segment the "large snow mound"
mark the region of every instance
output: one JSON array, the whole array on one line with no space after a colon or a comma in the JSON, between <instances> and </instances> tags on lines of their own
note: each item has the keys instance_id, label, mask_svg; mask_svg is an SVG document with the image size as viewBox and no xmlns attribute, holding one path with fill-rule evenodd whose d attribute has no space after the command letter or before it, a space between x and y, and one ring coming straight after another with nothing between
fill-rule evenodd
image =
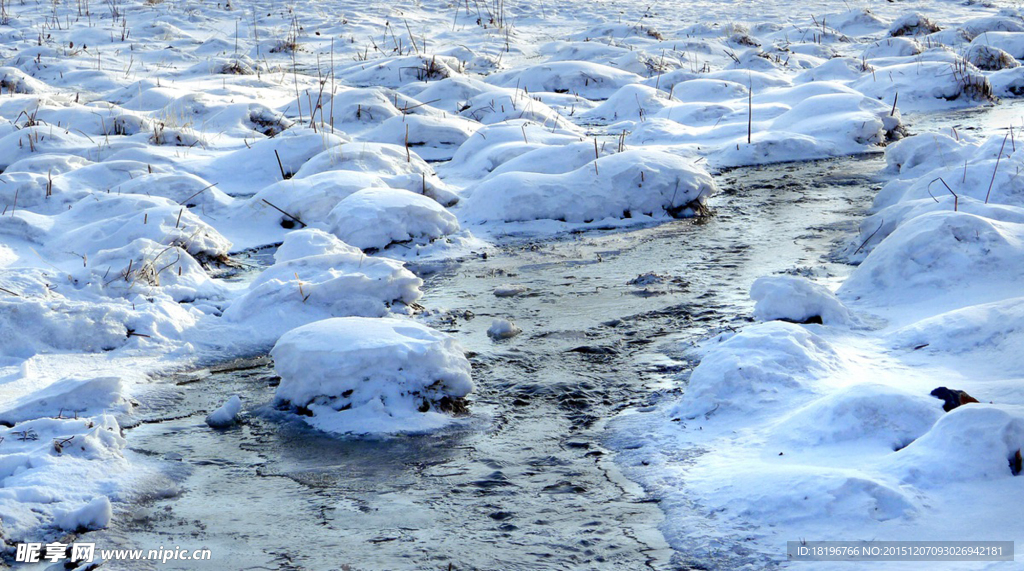
<instances>
[{"instance_id":1,"label":"large snow mound","mask_svg":"<svg viewBox=\"0 0 1024 571\"><path fill-rule=\"evenodd\" d=\"M661 218L692 215L701 209L706 199L718 189L709 174L691 161L660 151L626 151L614 155L603 157L573 171L562 174L546 174L511 172L495 175L469 190L462 213L465 219L473 222L554 219L570 222L587 222L609 218L625 218L644 215Z\"/></svg>"},{"instance_id":2,"label":"large snow mound","mask_svg":"<svg viewBox=\"0 0 1024 571\"><path fill-rule=\"evenodd\" d=\"M229 322L249 324L261 339L269 337L271 342L288 329L326 318L351 316L382 317L391 312L408 312L408 307L420 298L423 281L406 269L400 261L370 256L322 231L308 229L289 233L281 247L276 263L262 272L250 285L248 289L225 310L224 319Z\"/></svg>"},{"instance_id":3,"label":"large snow mound","mask_svg":"<svg viewBox=\"0 0 1024 571\"><path fill-rule=\"evenodd\" d=\"M271 352L277 371L282 379L276 393L276 402L308 416L307 421L317 428L333 432L388 432L429 429L447 424L450 413L465 409L462 399L473 390L470 365L458 343L448 335L411 321L391 318L374 319L351 317L324 320L295 329L282 336Z\"/></svg>"},{"instance_id":4,"label":"large snow mound","mask_svg":"<svg viewBox=\"0 0 1024 571\"><path fill-rule=\"evenodd\" d=\"M997 221L962 212L943 211L927 213L908 220L877 246L839 289L839 295L870 300L882 304L921 300L925 292L944 294L953 286L983 291L1018 282L1024 273L1019 261L1024 255L1024 225Z\"/></svg>"},{"instance_id":5,"label":"large snow mound","mask_svg":"<svg viewBox=\"0 0 1024 571\"><path fill-rule=\"evenodd\" d=\"M973 305L927 318L891 332L887 338L893 347L924 352L928 354L936 353L962 355L974 361L997 362L1008 370L1024 370L1024 298L1018 297L985 304Z\"/></svg>"},{"instance_id":6,"label":"large snow mound","mask_svg":"<svg viewBox=\"0 0 1024 571\"><path fill-rule=\"evenodd\" d=\"M982 404L970 404L955 409L941 417L928 432L889 459L887 467L900 477L901 481L925 489L939 487L950 483L1012 478L1014 474L1011 465L1015 457L1024 447L1024 408L1017 406L1001 406Z\"/></svg>"},{"instance_id":7,"label":"large snow mound","mask_svg":"<svg viewBox=\"0 0 1024 571\"><path fill-rule=\"evenodd\" d=\"M672 416L687 419L715 415L743 415L748 417L761 416L777 407L789 407L808 398L816 392L815 380L835 369L839 362L839 357L826 341L803 327L783 322L769 322L748 327L711 349L693 372L683 397L670 413Z\"/></svg>"},{"instance_id":8,"label":"large snow mound","mask_svg":"<svg viewBox=\"0 0 1024 571\"><path fill-rule=\"evenodd\" d=\"M21 422L10 428L0 428L0 435L3 439L3 449L0 453L0 478L4 479L0 492L0 511L4 516L4 536L10 542L30 541L48 530L75 532L105 528L111 521L111 505L106 493L119 489L126 484L132 472L122 453L126 443L114 415L105 414L92 417L70 418L66 415L58 418L45 417Z\"/></svg>"},{"instance_id":9,"label":"large snow mound","mask_svg":"<svg viewBox=\"0 0 1024 571\"><path fill-rule=\"evenodd\" d=\"M498 86L524 89L532 93L540 92L570 93L589 99L606 99L614 94L620 88L631 83L637 83L642 79L638 75L601 64L577 61L563 61L546 63L492 75L487 78L488 82Z\"/></svg>"},{"instance_id":10,"label":"large snow mound","mask_svg":"<svg viewBox=\"0 0 1024 571\"><path fill-rule=\"evenodd\" d=\"M789 446L801 447L837 444L875 442L891 450L901 449L927 432L943 413L937 401L929 396L917 395L875 383L862 383L842 389L812 402L783 420L771 430L771 440Z\"/></svg>"},{"instance_id":11,"label":"large snow mound","mask_svg":"<svg viewBox=\"0 0 1024 571\"><path fill-rule=\"evenodd\" d=\"M21 397L6 405L0 411L0 423L11 424L48 416L87 417L111 411L127 412L130 408L123 396L123 380L118 377L102 377L89 379L68 378L57 381L34 393Z\"/></svg>"},{"instance_id":12,"label":"large snow mound","mask_svg":"<svg viewBox=\"0 0 1024 571\"><path fill-rule=\"evenodd\" d=\"M460 227L456 217L431 198L405 190L389 188L366 188L350 195L339 202L329 214L328 220L332 232L347 243L368 251L382 250L393 244L402 244L411 242L424 244L459 231Z\"/></svg>"}]
</instances>

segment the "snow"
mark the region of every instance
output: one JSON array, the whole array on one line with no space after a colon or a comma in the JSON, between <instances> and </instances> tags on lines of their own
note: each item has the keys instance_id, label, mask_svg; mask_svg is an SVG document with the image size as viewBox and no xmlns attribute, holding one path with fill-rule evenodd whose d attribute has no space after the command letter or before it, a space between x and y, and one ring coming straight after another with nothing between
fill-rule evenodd
<instances>
[{"instance_id":1,"label":"snow","mask_svg":"<svg viewBox=\"0 0 1024 571\"><path fill-rule=\"evenodd\" d=\"M583 61L557 61L551 63L541 64L492 75L487 78L487 82L498 86L521 89L534 93L540 92L569 93L575 94L587 99L596 100L607 99L619 89L630 83L635 83L641 80L640 76L605 65Z\"/></svg>"},{"instance_id":2,"label":"snow","mask_svg":"<svg viewBox=\"0 0 1024 571\"><path fill-rule=\"evenodd\" d=\"M926 490L941 489L952 483L973 482L981 486L983 480L1013 479L1008 463L1024 446L1024 410L1019 406L979 405L962 406L942 416L928 432L908 445L902 454L891 457L884 467L897 475L901 482Z\"/></svg>"},{"instance_id":3,"label":"snow","mask_svg":"<svg viewBox=\"0 0 1024 571\"><path fill-rule=\"evenodd\" d=\"M852 319L850 312L828 289L805 278L793 276L774 276L758 278L751 287L750 298L757 302L754 309L754 316L758 319L764 321L781 319L798 323L806 323L815 318L826 325L838 325L849 324Z\"/></svg>"},{"instance_id":4,"label":"snow","mask_svg":"<svg viewBox=\"0 0 1024 571\"><path fill-rule=\"evenodd\" d=\"M0 491L0 509L4 515L4 532L11 537L24 537L41 527L72 531L103 528L110 524L112 513L109 491L123 488L131 482L131 472L122 452L126 442L120 434L120 427L114 416L103 414L91 417L46 417L20 422L13 427L0 430L5 449L0 457L0 475L3 479L3 487Z\"/></svg>"},{"instance_id":5,"label":"snow","mask_svg":"<svg viewBox=\"0 0 1024 571\"><path fill-rule=\"evenodd\" d=\"M886 451L902 449L929 431L942 414L934 399L928 396L916 395L884 385L868 382L840 389L801 408L772 428L769 439L773 444L791 449L812 449L817 446L855 443L859 445L875 445Z\"/></svg>"},{"instance_id":6,"label":"snow","mask_svg":"<svg viewBox=\"0 0 1024 571\"><path fill-rule=\"evenodd\" d=\"M220 407L215 410L206 417L206 423L213 428L222 428L234 425L238 420L238 416L241 409L241 398L237 395L233 395Z\"/></svg>"},{"instance_id":7,"label":"snow","mask_svg":"<svg viewBox=\"0 0 1024 571\"><path fill-rule=\"evenodd\" d=\"M698 350L699 364L685 380L683 394L649 408L631 411L614 420L611 441L619 450L619 463L664 505L669 519L662 528L672 546L709 557L740 542L747 547L728 554L726 568L759 568L780 561L776 546L795 538L918 540L951 536L979 539L1013 536L1018 526L1004 500L1016 484L1018 452L1024 444L1024 391L1020 390L1022 313L1019 289L1023 218L1015 166L1004 168L1016 153L1008 134L983 138L922 132L885 149L890 179L875 199L873 212L841 252L857 264L848 277L825 284L790 275L757 278L751 288L756 324L705 341ZM938 386L963 391L972 398L945 413L943 400L931 395ZM948 499L969 494L973 499L969 508ZM1011 564L992 564L990 568L1016 568ZM889 568L912 568L894 561Z\"/></svg>"},{"instance_id":8,"label":"snow","mask_svg":"<svg viewBox=\"0 0 1024 571\"><path fill-rule=\"evenodd\" d=\"M129 411L130 407L122 395L123 389L123 380L119 377L102 377L88 379L68 378L59 380L31 394L23 396L6 405L0 414L0 421L10 425L54 414L72 417L80 416L88 417L108 411L112 411L124 413Z\"/></svg>"},{"instance_id":9,"label":"snow","mask_svg":"<svg viewBox=\"0 0 1024 571\"><path fill-rule=\"evenodd\" d=\"M338 254L351 255L361 255L360 250L343 242L333 235L318 229L309 228L289 232L274 253L274 262L279 263L284 263L311 256Z\"/></svg>"},{"instance_id":10,"label":"snow","mask_svg":"<svg viewBox=\"0 0 1024 571\"><path fill-rule=\"evenodd\" d=\"M429 160L447 160L451 158L455 150L463 143L481 126L477 123L454 117L441 118L411 115L391 118L364 134L365 140L415 147L420 157Z\"/></svg>"},{"instance_id":11,"label":"snow","mask_svg":"<svg viewBox=\"0 0 1024 571\"><path fill-rule=\"evenodd\" d=\"M456 217L431 198L405 190L389 188L366 188L352 194L338 202L327 217L331 232L346 242L367 251L380 251L394 244L415 243L427 243L457 232L461 229Z\"/></svg>"},{"instance_id":12,"label":"snow","mask_svg":"<svg viewBox=\"0 0 1024 571\"><path fill-rule=\"evenodd\" d=\"M271 344L286 331L322 319L347 316L382 317L392 312L409 312L408 308L420 298L423 281L394 260L366 255L359 250L322 231L302 230L288 234L273 265L263 271L224 312L223 318L229 322L250 327L252 336Z\"/></svg>"},{"instance_id":13,"label":"snow","mask_svg":"<svg viewBox=\"0 0 1024 571\"><path fill-rule=\"evenodd\" d=\"M523 331L512 321L504 319L494 319L486 334L493 339L498 340L508 339L514 337Z\"/></svg>"},{"instance_id":14,"label":"snow","mask_svg":"<svg viewBox=\"0 0 1024 571\"><path fill-rule=\"evenodd\" d=\"M769 322L747 328L725 340L702 359L700 365L693 371L684 397L670 413L674 417L689 419L728 415L742 421L766 414L773 409L796 402L805 401L817 392L816 381L837 368L841 359L827 341L799 326L781 322Z\"/></svg>"},{"instance_id":15,"label":"snow","mask_svg":"<svg viewBox=\"0 0 1024 571\"><path fill-rule=\"evenodd\" d=\"M941 29L938 25L925 15L917 12L909 13L895 20L890 26L888 35L893 37L926 35L937 32Z\"/></svg>"},{"instance_id":16,"label":"snow","mask_svg":"<svg viewBox=\"0 0 1024 571\"><path fill-rule=\"evenodd\" d=\"M452 339L416 324L424 283L402 261L440 263L481 251L501 235L527 232L542 239L561 232L648 224L707 214L723 168L886 152L889 179L844 255L861 265L841 285L775 275L752 284L758 323L710 344L681 401L663 406L656 445L665 455L699 446L711 451L659 492L670 515L688 493L710 513L727 508L722 530L760 528L757 550L833 516L849 537L863 536L882 518L912 536L915 513L934 518L928 534L943 537L960 522L935 501L965 482L979 486L987 508L1006 479L998 460L1019 446L1020 258L1024 235L1024 190L1015 141L956 132L907 135L903 114L993 106L995 98L1024 95L1024 25L1019 8L912 0L865 7L829 0L809 14L802 4L672 3L519 3L491 19L441 3L299 2L293 6L267 5L252 22L234 5L125 0L82 14L73 2L6 4L0 94L0 419L11 425L0 430L0 512L4 545L108 526L146 468L122 453L136 421L131 394L166 372L274 349L281 405L315 413L305 421L332 434L424 431L452 424L451 405L471 391L468 362ZM967 390L983 401L937 417L924 396L939 383ZM757 447L769 440L805 463L793 467ZM215 423L237 416L241 394L210 416ZM498 318L490 328L495 339L517 334L515 323ZM495 288L495 296L531 295L526 285ZM666 531L677 548L686 547L672 521ZM941 456L944 445L963 451L962 461ZM963 434L979 440L976 451L962 447ZM700 439L677 427L704 425ZM627 464L651 449L623 454ZM844 461L837 446L856 449Z\"/></svg>"},{"instance_id":17,"label":"snow","mask_svg":"<svg viewBox=\"0 0 1024 571\"><path fill-rule=\"evenodd\" d=\"M558 219L570 222L588 222L605 219L646 215L651 217L692 216L717 189L708 173L692 162L664 152L625 151L610 156L598 158L587 165L563 174L509 172L494 176L467 191L461 210L465 219L479 223L489 221L521 221L541 219Z\"/></svg>"},{"instance_id":18,"label":"snow","mask_svg":"<svg viewBox=\"0 0 1024 571\"><path fill-rule=\"evenodd\" d=\"M493 294L497 297L515 297L526 293L530 290L527 286L519 284L505 284L495 288Z\"/></svg>"},{"instance_id":19,"label":"snow","mask_svg":"<svg viewBox=\"0 0 1024 571\"><path fill-rule=\"evenodd\" d=\"M1015 297L995 302L976 304L932 316L893 331L887 338L892 347L907 350L914 350L933 355L949 354L977 362L979 367L984 363L996 363L1010 370L1019 370L1024 363L1020 333L1024 328L1024 301Z\"/></svg>"},{"instance_id":20,"label":"snow","mask_svg":"<svg viewBox=\"0 0 1024 571\"><path fill-rule=\"evenodd\" d=\"M100 496L80 508L67 511L57 517L57 525L64 530L81 532L82 531L102 529L108 526L113 516L110 500L104 496Z\"/></svg>"},{"instance_id":21,"label":"snow","mask_svg":"<svg viewBox=\"0 0 1024 571\"><path fill-rule=\"evenodd\" d=\"M972 292L970 298L979 301L991 301L991 296L1000 296L1022 277L1024 270L1015 263L1024 253L1024 224L1006 223L971 214L954 211L927 212L907 220L880 243L865 259L854 273L838 290L840 296L855 299L869 297L876 303L891 304L907 304L926 300L930 309L960 307L965 293ZM921 298L921 291L931 292L928 298Z\"/></svg>"},{"instance_id":22,"label":"snow","mask_svg":"<svg viewBox=\"0 0 1024 571\"><path fill-rule=\"evenodd\" d=\"M469 363L458 343L448 335L411 321L391 318L374 319L349 317L323 320L290 331L281 337L271 352L281 382L276 393L276 402L292 410L310 413L303 420L320 429L336 433L359 432L408 432L440 427L450 422L449 412L457 408L456 404L473 390Z\"/></svg>"}]
</instances>

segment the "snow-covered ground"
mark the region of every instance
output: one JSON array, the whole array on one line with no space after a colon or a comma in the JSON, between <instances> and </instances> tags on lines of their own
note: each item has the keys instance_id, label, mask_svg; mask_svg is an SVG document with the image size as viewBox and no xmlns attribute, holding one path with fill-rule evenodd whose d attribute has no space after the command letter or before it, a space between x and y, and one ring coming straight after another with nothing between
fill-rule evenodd
<instances>
[{"instance_id":1,"label":"snow-covered ground","mask_svg":"<svg viewBox=\"0 0 1024 571\"><path fill-rule=\"evenodd\" d=\"M276 348L280 405L330 433L418 431L458 422L473 387L464 351L448 337L416 322L423 282L402 263L477 253L510 232L530 235L655 223L707 212L720 168L881 152L885 145L892 178L846 253L859 267L834 295L827 288L796 279L768 278L753 285L760 324L710 342L682 400L653 413L625 415L615 430L623 442L650 434L620 458L670 514L664 533L679 551L741 544L752 562L781 553L780 541L801 538L937 538L961 532L987 538L1019 528L1004 499L1014 492L1010 465L1024 441L1018 353L1021 312L1015 301L1024 229L1015 137L978 140L957 132L907 136L903 114L975 106L1024 94L1024 19L1018 8L947 2L822 2L812 8L796 3L481 2L227 2L110 0L106 1L0 4L0 474L0 530L6 546L107 526L118 505L152 494L150 467L124 459L136 388L158 374ZM981 401L945 414L929 392L940 385L966 391ZM245 413L245 394L210 413L210 425L230 424ZM493 325L493 337L509 338L519 329L507 320ZM769 322L814 318L821 326ZM357 371L366 378L338 378L338 371ZM974 497L967 507L948 497Z\"/></svg>"},{"instance_id":2,"label":"snow-covered ground","mask_svg":"<svg viewBox=\"0 0 1024 571\"><path fill-rule=\"evenodd\" d=\"M1018 489L1024 436L1024 393L1021 389L1022 310L1019 284L1022 254L1021 206L1009 133L985 139L955 138L942 133L923 133L888 147L885 154L893 178L878 195L873 213L850 240L844 253L859 264L835 292L800 277L778 276L757 279L750 291L758 324L705 341L682 398L650 410L621 416L613 440L627 449L620 457L628 472L662 500L670 519L665 530L671 543L698 560L705 556L724 568L759 567L781 558L786 542L824 538L831 540L1016 540L1023 531L1010 498ZM986 183L971 182L971 170L984 171ZM918 563L888 563L887 568L917 568ZM1014 563L991 563L987 568L1017 568ZM835 563L802 564L813 568L832 569ZM942 188L944 194L927 195L928 186ZM952 167L947 153L960 152Z\"/></svg>"}]
</instances>

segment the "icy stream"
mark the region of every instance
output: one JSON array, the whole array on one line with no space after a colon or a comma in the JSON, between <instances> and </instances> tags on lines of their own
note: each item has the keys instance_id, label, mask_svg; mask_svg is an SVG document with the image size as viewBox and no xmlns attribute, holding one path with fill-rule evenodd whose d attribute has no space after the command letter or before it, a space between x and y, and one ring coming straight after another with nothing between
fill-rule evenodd
<instances>
[{"instance_id":1,"label":"icy stream","mask_svg":"<svg viewBox=\"0 0 1024 571\"><path fill-rule=\"evenodd\" d=\"M154 497L121 517L112 529L95 534L97 541L140 547L212 548L211 569L437 568L444 569L681 568L680 558L666 545L657 528L663 516L638 487L621 477L603 440L603 422L625 407L643 406L647 398L674 390L666 377L681 367L664 355L682 356L687 344L717 329L742 324L749 309L747 287L756 276L796 268L817 268L841 277L849 268L828 259L835 240L851 235L877 187L873 176L883 165L878 156L735 170L720 176L723 192L714 199L715 216L703 222L682 221L628 231L597 231L538 241L511 237L499 252L445 266L415 268L428 273L425 302L435 325L453 332L472 353L476 385L472 418L459 428L440 434L379 439L336 438L317 433L268 406L276 379L265 359L242 360L215 370L171 378L138 395L143 423L129 432L130 455L157 463L169 482L153 482L153 489L176 488L171 497ZM248 423L225 431L213 431L202 422L205 414L235 392L247 396ZM485 335L493 317L512 318L524 332L511 340L495 342ZM496 297L492 290L507 283L525 286L529 291L517 297ZM652 283L628 283L647 271L661 276Z\"/></svg>"}]
</instances>

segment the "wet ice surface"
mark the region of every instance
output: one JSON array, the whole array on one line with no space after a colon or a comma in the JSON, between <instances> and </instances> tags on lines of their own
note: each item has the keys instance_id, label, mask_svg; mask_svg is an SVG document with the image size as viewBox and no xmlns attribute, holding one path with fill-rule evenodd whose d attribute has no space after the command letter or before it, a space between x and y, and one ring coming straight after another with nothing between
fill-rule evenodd
<instances>
[{"instance_id":1,"label":"wet ice surface","mask_svg":"<svg viewBox=\"0 0 1024 571\"><path fill-rule=\"evenodd\" d=\"M1012 126L1015 138L1019 140L1024 126L1024 100L1002 100L998 105L942 112L913 114L907 117L905 121L912 133L926 133L937 132L952 136L966 133L980 138L997 134L1007 134Z\"/></svg>"},{"instance_id":2,"label":"wet ice surface","mask_svg":"<svg viewBox=\"0 0 1024 571\"><path fill-rule=\"evenodd\" d=\"M683 557L670 551L660 534L661 510L615 469L612 451L602 446L604 421L625 408L640 406L679 389L667 376L680 371L688 344L722 328L743 325L750 308L747 290L757 276L792 270L841 279L849 268L829 259L835 240L851 235L878 187L872 177L883 165L880 156L734 170L718 177L724 192L713 200L716 215L705 221L683 221L627 231L596 231L541 241L509 236L498 251L447 265L412 269L427 274L424 320L455 334L472 355L476 386L470 419L444 433L386 438L339 438L312 431L302 421L270 408L276 378L265 359L243 360L215 371L173 377L136 395L143 424L129 431L130 456L159 463L168 482L153 481L153 489L177 488L177 494L138 503L109 530L88 535L104 546L211 548L215 559L204 567L193 562L170 562L160 568L219 569L429 568L444 569L682 568ZM245 396L246 424L222 431L208 429L203 418L236 392ZM494 341L486 335L494 318L512 319L524 332L510 340ZM495 296L495 289L510 284L527 288L517 296Z\"/></svg>"}]
</instances>

